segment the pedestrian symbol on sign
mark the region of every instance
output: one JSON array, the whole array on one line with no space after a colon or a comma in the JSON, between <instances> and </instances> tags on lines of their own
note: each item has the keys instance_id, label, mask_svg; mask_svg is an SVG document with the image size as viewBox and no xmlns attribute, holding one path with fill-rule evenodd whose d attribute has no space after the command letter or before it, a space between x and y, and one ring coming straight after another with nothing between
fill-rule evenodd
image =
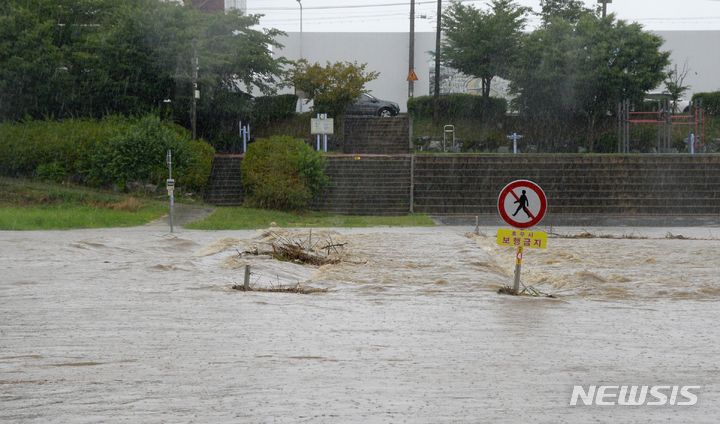
<instances>
[{"instance_id":1,"label":"pedestrian symbol on sign","mask_svg":"<svg viewBox=\"0 0 720 424\"><path fill-rule=\"evenodd\" d=\"M516 211L511 215L516 216L519 211L523 210L527 216L531 218L533 217L531 213L529 212L528 208L529 204L528 199L526 194L526 190L522 190L522 195L514 202L512 203L518 203L519 205L516 210Z\"/></svg>"}]
</instances>

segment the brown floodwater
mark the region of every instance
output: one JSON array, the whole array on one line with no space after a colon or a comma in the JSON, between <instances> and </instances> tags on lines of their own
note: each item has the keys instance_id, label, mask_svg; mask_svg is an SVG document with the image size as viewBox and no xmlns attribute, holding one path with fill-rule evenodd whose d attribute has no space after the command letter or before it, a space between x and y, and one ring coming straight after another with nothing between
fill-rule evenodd
<instances>
[{"instance_id":1,"label":"brown floodwater","mask_svg":"<svg viewBox=\"0 0 720 424\"><path fill-rule=\"evenodd\" d=\"M318 267L277 261L265 256L238 256L273 237L265 231L179 231L172 235L159 225L123 229L0 233L0 422L130 422L431 423L458 422L678 422L715 423L720 415L720 281L720 230L713 228L554 228L553 233L630 236L626 238L549 238L547 250L526 250L522 281L558 299L498 296L497 289L512 282L514 251L495 245L494 228L484 228L475 236L469 227L340 229L313 230L313 239L344 243L346 262ZM694 406L631 407L569 406L573 385L699 385L699 403ZM329 291L308 295L235 291L230 286L242 283L244 265L251 264L251 284L260 287L300 284ZM307 238L309 230L276 230L283 237ZM666 238L668 232L692 239Z\"/></svg>"}]
</instances>

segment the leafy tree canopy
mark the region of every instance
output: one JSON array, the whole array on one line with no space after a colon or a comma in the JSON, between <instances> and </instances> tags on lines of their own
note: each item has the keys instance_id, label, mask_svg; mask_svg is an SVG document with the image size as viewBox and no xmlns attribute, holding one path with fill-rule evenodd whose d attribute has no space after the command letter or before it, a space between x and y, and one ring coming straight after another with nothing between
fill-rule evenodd
<instances>
[{"instance_id":1,"label":"leafy tree canopy","mask_svg":"<svg viewBox=\"0 0 720 424\"><path fill-rule=\"evenodd\" d=\"M577 22L561 19L553 20L530 35L522 59L522 63L513 74L511 88L518 97L515 102L516 107L528 117L557 120L580 118L586 120L590 151L592 151L595 136L595 126L599 119L610 111L614 111L617 103L623 99L641 100L645 92L655 87L664 79L669 53L661 51L662 39L643 30L640 24L615 20L613 14L603 19L590 13L581 15Z\"/></svg>"},{"instance_id":2,"label":"leafy tree canopy","mask_svg":"<svg viewBox=\"0 0 720 424\"><path fill-rule=\"evenodd\" d=\"M6 0L0 4L0 120L15 120L27 117L101 116L109 113L138 114L160 107L165 99L171 99L176 116L182 121L188 121L191 87L193 44L198 54L200 85L203 94L199 112L210 105L214 97L238 89L237 85L256 87L264 92L270 92L284 61L273 59L270 48L277 45L273 39L279 32L275 30L258 31L251 28L259 22L259 16L245 16L236 11L215 14L203 13L175 2L155 0Z\"/></svg>"},{"instance_id":3,"label":"leafy tree canopy","mask_svg":"<svg viewBox=\"0 0 720 424\"><path fill-rule=\"evenodd\" d=\"M522 31L526 23L526 15L530 9L518 5L509 0L492 0L489 11L480 10L470 5L464 5L458 2L450 5L444 13L442 24L445 37L441 51L441 58L447 65L466 74L481 78L482 82L482 94L485 98L489 97L491 81L496 76L507 78L515 65L523 37Z\"/></svg>"},{"instance_id":4,"label":"leafy tree canopy","mask_svg":"<svg viewBox=\"0 0 720 424\"><path fill-rule=\"evenodd\" d=\"M578 21L582 15L593 12L590 9L586 8L582 0L540 0L541 11L540 14L543 24L546 25L555 19L558 19L574 23Z\"/></svg>"},{"instance_id":5,"label":"leafy tree canopy","mask_svg":"<svg viewBox=\"0 0 720 424\"><path fill-rule=\"evenodd\" d=\"M347 107L351 104L363 93L367 92L365 84L377 78L380 74L374 71L366 72L366 64L358 64L354 62L339 62L333 63L327 62L325 66L318 63L311 64L305 60L296 61L294 68L291 72L290 79L295 88L305 93L309 99L314 100L314 111L322 113L328 113L334 117L343 115Z\"/></svg>"}]
</instances>

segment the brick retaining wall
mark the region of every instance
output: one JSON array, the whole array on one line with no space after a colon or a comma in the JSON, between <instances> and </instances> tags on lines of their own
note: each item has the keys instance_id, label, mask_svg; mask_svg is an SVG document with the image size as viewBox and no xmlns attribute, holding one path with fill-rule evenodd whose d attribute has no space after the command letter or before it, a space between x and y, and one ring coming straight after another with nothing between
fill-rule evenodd
<instances>
[{"instance_id":1,"label":"brick retaining wall","mask_svg":"<svg viewBox=\"0 0 720 424\"><path fill-rule=\"evenodd\" d=\"M515 179L530 179L541 185L549 198L549 214L680 215L711 215L720 213L720 155L580 155L564 154L552 155L534 154L518 155L478 154L438 155L383 155L343 155L329 156L328 173L333 181L327 191L312 204L315 209L348 214L402 214L410 211L411 197L414 211L440 215L455 214L469 215L482 214L496 214L496 198L502 186ZM213 167L213 176L206 198L210 204L239 204L243 201L239 174L240 158L218 156Z\"/></svg>"}]
</instances>

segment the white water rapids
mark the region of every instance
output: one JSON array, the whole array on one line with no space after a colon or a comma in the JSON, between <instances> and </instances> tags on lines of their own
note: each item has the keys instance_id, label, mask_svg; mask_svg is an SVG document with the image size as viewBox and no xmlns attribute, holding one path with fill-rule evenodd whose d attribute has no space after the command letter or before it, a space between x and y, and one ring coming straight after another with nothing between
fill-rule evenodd
<instances>
[{"instance_id":1,"label":"white water rapids","mask_svg":"<svg viewBox=\"0 0 720 424\"><path fill-rule=\"evenodd\" d=\"M262 231L180 231L172 235L153 225L138 228L36 232L0 232L0 421L28 423L163 422L240 423L396 423L491 422L495 423L674 422L715 423L720 415L720 259L720 228L586 229L592 233L641 236L650 238L549 238L547 251L526 250L521 280L559 299L520 298L496 294L498 287L511 283L515 252L495 245L494 228L482 228L482 236L468 235L469 227L343 229L314 231L314 237L330 236L345 243L351 262L317 267L280 262L264 257L237 257L262 237ZM694 406L569 406L573 385L699 385L699 403ZM310 295L234 291L229 287L242 282L244 264L251 264L253 285L297 284L330 290ZM576 234L584 229L555 228L555 233ZM694 239L666 239L667 232ZM289 232L305 236L306 229Z\"/></svg>"}]
</instances>

